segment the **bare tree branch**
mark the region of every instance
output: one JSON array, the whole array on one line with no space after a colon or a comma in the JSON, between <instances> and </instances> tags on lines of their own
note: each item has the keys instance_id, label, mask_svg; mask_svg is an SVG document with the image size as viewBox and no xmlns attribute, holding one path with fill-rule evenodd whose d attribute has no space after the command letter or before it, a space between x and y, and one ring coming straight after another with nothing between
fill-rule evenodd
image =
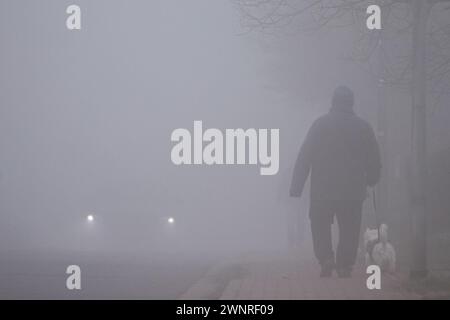
<instances>
[{"instance_id":1,"label":"bare tree branch","mask_svg":"<svg viewBox=\"0 0 450 320\"><path fill-rule=\"evenodd\" d=\"M352 50L348 58L362 65L378 79L383 79L384 83L408 86L412 78L411 65L411 54L412 29L414 22L409 0L380 0L376 2L382 8L382 16L383 30L379 31L368 30L364 24L367 18L366 9L375 1L361 0L232 0L241 15L241 26L248 32L256 31L265 32L282 32L292 28L294 32L315 32L324 28L348 27L356 33L356 39ZM444 92L450 92L450 0L423 0L430 2L434 7L428 34L428 61L427 76L431 94L439 86L439 97ZM374 56L375 51L383 56L384 64L379 66L379 58Z\"/></svg>"}]
</instances>

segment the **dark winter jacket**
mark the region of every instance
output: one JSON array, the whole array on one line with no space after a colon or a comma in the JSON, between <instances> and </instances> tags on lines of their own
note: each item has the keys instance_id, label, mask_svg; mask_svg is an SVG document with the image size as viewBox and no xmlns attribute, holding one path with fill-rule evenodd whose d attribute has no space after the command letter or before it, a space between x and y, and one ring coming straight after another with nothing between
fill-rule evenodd
<instances>
[{"instance_id":1,"label":"dark winter jacket","mask_svg":"<svg viewBox=\"0 0 450 320\"><path fill-rule=\"evenodd\" d=\"M310 194L311 200L364 200L366 193L366 187L375 185L379 179L381 166L379 148L372 128L369 123L359 117L353 112L352 105L343 103L335 103L327 114L317 119L312 125L300 150L294 171L290 192L290 196L300 197L306 181L311 171L311 187Z\"/></svg>"}]
</instances>

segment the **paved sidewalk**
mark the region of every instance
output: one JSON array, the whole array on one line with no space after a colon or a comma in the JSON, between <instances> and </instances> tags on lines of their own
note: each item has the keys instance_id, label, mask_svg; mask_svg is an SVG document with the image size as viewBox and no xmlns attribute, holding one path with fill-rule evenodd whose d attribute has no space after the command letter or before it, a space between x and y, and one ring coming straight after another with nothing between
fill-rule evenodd
<instances>
[{"instance_id":1,"label":"paved sidewalk","mask_svg":"<svg viewBox=\"0 0 450 320\"><path fill-rule=\"evenodd\" d=\"M366 284L367 276L362 268L356 268L351 279L340 279L335 275L331 278L319 278L319 267L312 261L303 261L297 258L292 258L287 255L281 255L268 258L263 256L249 256L243 263L244 272L242 276L229 282L219 299L292 299L296 300L303 299L419 299L419 296L402 289L399 279L388 276L382 276L381 290L368 290Z\"/></svg>"}]
</instances>

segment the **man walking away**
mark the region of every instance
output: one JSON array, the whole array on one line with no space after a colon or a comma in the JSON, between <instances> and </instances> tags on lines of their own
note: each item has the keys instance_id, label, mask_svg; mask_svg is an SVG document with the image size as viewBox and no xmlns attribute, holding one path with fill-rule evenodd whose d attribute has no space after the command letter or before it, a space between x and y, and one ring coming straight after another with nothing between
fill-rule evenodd
<instances>
[{"instance_id":1,"label":"man walking away","mask_svg":"<svg viewBox=\"0 0 450 320\"><path fill-rule=\"evenodd\" d=\"M339 277L350 277L352 269L356 259L361 223L362 206L368 186L372 187L378 182L381 168L379 148L372 128L369 123L357 116L353 111L354 97L352 90L344 86L340 86L335 90L332 100L332 106L329 112L316 120L309 130L299 153L294 170L293 179L291 184L290 195L294 197L300 197L306 180L311 172L310 201L310 210L309 214L315 255L321 266L320 277L330 277L335 268ZM332 245L331 228L335 214L339 229L339 240L335 258Z\"/></svg>"}]
</instances>

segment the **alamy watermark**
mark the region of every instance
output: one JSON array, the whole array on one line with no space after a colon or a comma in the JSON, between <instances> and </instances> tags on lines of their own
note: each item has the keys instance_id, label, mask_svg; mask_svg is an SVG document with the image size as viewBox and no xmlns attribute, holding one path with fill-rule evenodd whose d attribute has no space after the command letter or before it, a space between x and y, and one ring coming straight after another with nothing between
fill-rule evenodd
<instances>
[{"instance_id":1,"label":"alamy watermark","mask_svg":"<svg viewBox=\"0 0 450 320\"><path fill-rule=\"evenodd\" d=\"M210 128L204 131L202 121L194 121L193 132L183 128L176 129L172 132L171 141L176 143L173 147L171 153L171 160L176 165L189 165L193 164L200 165L204 164L209 165L221 165L225 164L230 165L260 165L260 175L274 175L278 173L279 167L279 129L225 129L225 133L218 129L214 128Z\"/></svg>"}]
</instances>

